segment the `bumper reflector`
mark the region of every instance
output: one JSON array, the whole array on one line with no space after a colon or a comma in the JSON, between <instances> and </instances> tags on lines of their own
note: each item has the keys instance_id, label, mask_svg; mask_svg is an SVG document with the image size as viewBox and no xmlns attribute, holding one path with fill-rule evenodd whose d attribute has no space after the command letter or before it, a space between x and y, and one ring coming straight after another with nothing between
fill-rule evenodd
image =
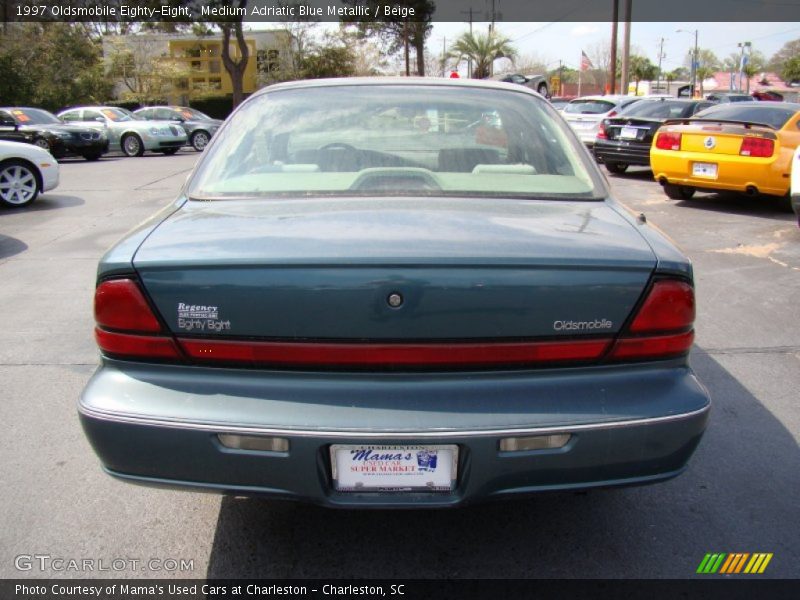
<instances>
[{"instance_id":1,"label":"bumper reflector","mask_svg":"<svg viewBox=\"0 0 800 600\"><path fill-rule=\"evenodd\" d=\"M257 451L282 452L289 452L289 440L285 438L275 437L254 436L230 434L218 434L218 439L223 446L233 449Z\"/></svg>"},{"instance_id":2,"label":"bumper reflector","mask_svg":"<svg viewBox=\"0 0 800 600\"><path fill-rule=\"evenodd\" d=\"M550 449L565 447L571 438L571 434L552 434L550 435L544 435L520 437L504 438L500 440L500 451L505 452L511 452Z\"/></svg>"}]
</instances>

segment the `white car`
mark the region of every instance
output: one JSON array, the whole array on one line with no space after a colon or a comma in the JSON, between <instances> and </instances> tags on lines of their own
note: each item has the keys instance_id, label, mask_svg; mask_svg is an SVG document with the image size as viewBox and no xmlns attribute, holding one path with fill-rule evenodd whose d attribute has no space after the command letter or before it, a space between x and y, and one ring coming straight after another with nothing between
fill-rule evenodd
<instances>
[{"instance_id":1,"label":"white car","mask_svg":"<svg viewBox=\"0 0 800 600\"><path fill-rule=\"evenodd\" d=\"M183 128L179 124L167 121L147 121L139 119L129 111L117 107L107 106L89 106L74 108L60 112L57 117L65 122L103 129L108 133L110 151L120 151L127 156L141 156L146 150L171 155L177 153L181 147L187 144L187 136Z\"/></svg>"},{"instance_id":2,"label":"white car","mask_svg":"<svg viewBox=\"0 0 800 600\"><path fill-rule=\"evenodd\" d=\"M800 228L800 146L798 146L795 151L791 168L791 192L790 190L792 208L798 219L798 225Z\"/></svg>"},{"instance_id":3,"label":"white car","mask_svg":"<svg viewBox=\"0 0 800 600\"><path fill-rule=\"evenodd\" d=\"M54 189L59 184L59 165L55 158L46 150L34 145L20 142L0 141L0 205L11 207L21 207L29 204L34 201L40 192L48 191Z\"/></svg>"},{"instance_id":4,"label":"white car","mask_svg":"<svg viewBox=\"0 0 800 600\"><path fill-rule=\"evenodd\" d=\"M631 104L638 101L642 97L614 95L599 96L580 97L572 100L564 107L562 114L582 142L589 147L593 147L600 123L603 119L614 116Z\"/></svg>"}]
</instances>

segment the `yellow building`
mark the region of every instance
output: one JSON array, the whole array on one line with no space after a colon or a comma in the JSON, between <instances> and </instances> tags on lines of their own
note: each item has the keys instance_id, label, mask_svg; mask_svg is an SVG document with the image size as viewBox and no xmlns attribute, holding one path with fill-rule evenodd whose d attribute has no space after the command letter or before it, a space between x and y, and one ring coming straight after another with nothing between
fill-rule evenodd
<instances>
[{"instance_id":1,"label":"yellow building","mask_svg":"<svg viewBox=\"0 0 800 600\"><path fill-rule=\"evenodd\" d=\"M132 98L144 104L158 98L176 104L188 104L190 100L202 97L231 95L233 91L231 79L222 61L223 38L221 34L204 36L147 33L106 37L103 41L104 58L109 66L116 65L115 97L126 99ZM249 94L259 89L259 75L264 77L291 54L291 36L284 30L245 31L245 40L249 55L243 78L243 93ZM236 61L242 56L234 37L230 42L230 56Z\"/></svg>"},{"instance_id":2,"label":"yellow building","mask_svg":"<svg viewBox=\"0 0 800 600\"><path fill-rule=\"evenodd\" d=\"M223 39L181 39L169 40L169 57L189 75L175 83L177 93L188 93L189 96L208 93L229 94L233 92L231 79L222 63ZM249 58L243 77L243 92L247 94L256 91L258 78L256 41L251 38L245 40L249 51ZM233 40L230 44L230 56L237 62L240 57L240 51L237 43Z\"/></svg>"}]
</instances>

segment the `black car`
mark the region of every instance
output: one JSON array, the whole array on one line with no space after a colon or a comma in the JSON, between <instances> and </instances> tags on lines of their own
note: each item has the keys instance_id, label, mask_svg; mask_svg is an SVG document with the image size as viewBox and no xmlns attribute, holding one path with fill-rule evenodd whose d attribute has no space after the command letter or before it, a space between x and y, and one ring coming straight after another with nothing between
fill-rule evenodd
<instances>
[{"instance_id":1,"label":"black car","mask_svg":"<svg viewBox=\"0 0 800 600\"><path fill-rule=\"evenodd\" d=\"M90 161L97 160L108 151L109 141L105 132L86 127L66 124L51 113L43 109L24 107L0 107L0 139L4 140L31 143L48 151L56 158L75 155L81 156Z\"/></svg>"},{"instance_id":2,"label":"black car","mask_svg":"<svg viewBox=\"0 0 800 600\"><path fill-rule=\"evenodd\" d=\"M133 113L139 118L147 120L161 120L174 121L180 123L186 132L190 145L198 152L202 151L222 124L222 120L214 119L201 112L189 107L171 106L157 106L139 109Z\"/></svg>"},{"instance_id":3,"label":"black car","mask_svg":"<svg viewBox=\"0 0 800 600\"><path fill-rule=\"evenodd\" d=\"M615 117L604 119L600 126L594 146L594 153L597 160L604 163L608 171L615 173L623 173L629 165L650 166L650 149L655 133L667 119L686 118L713 104L704 100L688 100L673 98L652 98L639 100Z\"/></svg>"},{"instance_id":4,"label":"black car","mask_svg":"<svg viewBox=\"0 0 800 600\"><path fill-rule=\"evenodd\" d=\"M749 94L737 93L713 93L706 96L706 100L716 103L724 103L747 102L753 101L753 97Z\"/></svg>"}]
</instances>

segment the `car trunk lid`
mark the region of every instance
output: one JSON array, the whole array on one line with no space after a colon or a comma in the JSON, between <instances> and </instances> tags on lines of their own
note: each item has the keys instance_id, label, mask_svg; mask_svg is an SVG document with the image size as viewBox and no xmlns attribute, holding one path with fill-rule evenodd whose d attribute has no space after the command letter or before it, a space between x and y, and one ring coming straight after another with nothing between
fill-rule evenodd
<instances>
[{"instance_id":1,"label":"car trunk lid","mask_svg":"<svg viewBox=\"0 0 800 600\"><path fill-rule=\"evenodd\" d=\"M169 217L142 243L133 262L148 294L169 329L178 335L295 340L508 340L609 335L619 331L647 285L657 259L633 224L606 203L492 199L333 198L329 199L190 201Z\"/></svg>"}]
</instances>

